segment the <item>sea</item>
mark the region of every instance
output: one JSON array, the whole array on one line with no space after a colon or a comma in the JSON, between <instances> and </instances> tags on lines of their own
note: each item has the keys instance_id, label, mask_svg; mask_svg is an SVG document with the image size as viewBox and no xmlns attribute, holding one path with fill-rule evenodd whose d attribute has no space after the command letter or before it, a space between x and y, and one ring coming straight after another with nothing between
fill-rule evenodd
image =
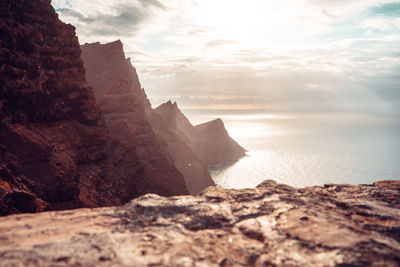
<instances>
[{"instance_id":1,"label":"sea","mask_svg":"<svg viewBox=\"0 0 400 267\"><path fill-rule=\"evenodd\" d=\"M185 115L195 124L218 118L222 119L230 135L247 150L247 156L234 163L224 163L210 169L211 176L218 186L226 188L253 188L265 180L271 180L297 187L302 187L329 184L370 184L379 180L400 180L400 115L375 114L336 112L324 112L320 113L306 112L281 113L246 110L184 110Z\"/></svg>"}]
</instances>

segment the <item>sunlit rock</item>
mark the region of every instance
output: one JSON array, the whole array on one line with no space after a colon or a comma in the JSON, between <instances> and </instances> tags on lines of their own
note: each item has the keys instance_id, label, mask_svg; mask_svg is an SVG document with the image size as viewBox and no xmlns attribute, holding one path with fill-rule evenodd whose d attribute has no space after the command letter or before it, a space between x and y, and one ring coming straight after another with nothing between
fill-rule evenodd
<instances>
[{"instance_id":1,"label":"sunlit rock","mask_svg":"<svg viewBox=\"0 0 400 267\"><path fill-rule=\"evenodd\" d=\"M0 266L28 265L33 266L151 266L275 266L279 265L304 266L397 266L400 261L400 198L400 181L382 182L371 185L334 185L298 189L267 181L254 189L233 190L211 187L198 196L161 197L153 194L143 196L122 207L87 209L59 212L50 212L33 215L16 215L0 218Z\"/></svg>"}]
</instances>

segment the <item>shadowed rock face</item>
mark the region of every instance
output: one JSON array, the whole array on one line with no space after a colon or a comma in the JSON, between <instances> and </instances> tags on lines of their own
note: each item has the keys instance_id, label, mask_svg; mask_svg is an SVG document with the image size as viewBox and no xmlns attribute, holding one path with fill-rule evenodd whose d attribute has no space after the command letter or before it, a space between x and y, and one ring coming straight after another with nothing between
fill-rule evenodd
<instances>
[{"instance_id":1,"label":"shadowed rock face","mask_svg":"<svg viewBox=\"0 0 400 267\"><path fill-rule=\"evenodd\" d=\"M184 174L189 190L200 192L206 185L214 184L207 171L208 167L211 167L221 163L234 162L245 155L245 150L235 141L230 137L224 126L223 122L219 119L202 124L197 126L193 126L180 110L176 104L170 101L161 105L150 112L150 120L153 127L159 135L165 137L171 154L178 169ZM195 175L200 178L193 179Z\"/></svg>"},{"instance_id":2,"label":"shadowed rock face","mask_svg":"<svg viewBox=\"0 0 400 267\"><path fill-rule=\"evenodd\" d=\"M122 179L135 180L135 186L138 190L139 195L150 192L164 195L183 194L189 193L182 175L175 167L172 159L168 153L166 146L162 139L155 134L149 122L148 115L150 104L144 91L141 87L136 71L124 54L122 44L119 40L108 44L93 43L81 46L82 52L81 56L85 64L87 82L93 87L97 101L105 119L105 123L109 131L109 137L112 144L109 152L110 158L117 167L118 174ZM136 159L140 164L133 164L132 159Z\"/></svg>"},{"instance_id":3,"label":"shadowed rock face","mask_svg":"<svg viewBox=\"0 0 400 267\"><path fill-rule=\"evenodd\" d=\"M102 119L91 90L85 81L83 64L80 58L80 50L74 27L61 22L48 0L23 1L19 0L0 1L0 153L0 214L41 211L48 208L69 208L87 206L99 206L102 197L97 194L96 186L90 177L101 171L92 164L104 161L105 156L105 133ZM87 191L93 191L92 195L88 197ZM87 186L82 185L84 179Z\"/></svg>"},{"instance_id":4,"label":"shadowed rock face","mask_svg":"<svg viewBox=\"0 0 400 267\"><path fill-rule=\"evenodd\" d=\"M136 151L141 150L146 152L140 156L155 165L159 162L158 165L164 164L163 168L155 169L161 177L171 177L165 180L184 179L189 193L196 194L208 186L215 185L206 167L197 157L188 144L185 136L179 134L173 124L167 125L177 117L171 117L169 121L162 121L162 125L156 124L161 127L154 127L154 113L147 97L141 86L135 69L125 57L122 44L119 40L111 43L105 44L96 43L92 44L86 44L82 46L82 58L85 64L87 81L93 88L101 109L105 115L106 124L110 130L111 137L119 141L125 148ZM115 155L119 162L124 161L124 155ZM176 167L179 173L174 173L170 170ZM182 115L184 120L193 128L186 118ZM163 115L170 116L174 115L170 112ZM145 137L150 142L142 142ZM130 172L127 166L127 174Z\"/></svg>"},{"instance_id":5,"label":"shadowed rock face","mask_svg":"<svg viewBox=\"0 0 400 267\"><path fill-rule=\"evenodd\" d=\"M273 266L280 265L303 266L397 266L400 261L400 181L379 182L372 185L331 185L298 189L270 181L266 181L255 189L233 190L211 187L198 196L162 197L155 195L147 195L134 200L125 206L110 208L87 209L31 215L16 215L0 218L0 266L28 265L33 266L154 266Z\"/></svg>"},{"instance_id":6,"label":"shadowed rock face","mask_svg":"<svg viewBox=\"0 0 400 267\"><path fill-rule=\"evenodd\" d=\"M231 162L236 161L245 155L245 149L240 146L237 142L230 137L221 119L218 119L208 122L195 126L198 138L193 141L198 155L202 158L205 163L212 166L220 163Z\"/></svg>"},{"instance_id":7,"label":"shadowed rock face","mask_svg":"<svg viewBox=\"0 0 400 267\"><path fill-rule=\"evenodd\" d=\"M150 171L152 176L157 176L156 169L164 177L171 177L165 180L171 181L184 178L185 184L189 193L196 194L208 186L215 185L206 166L228 161L234 161L244 155L244 150L234 140L230 138L222 122L215 124L211 122L205 126L194 127L181 112L175 103L168 102L153 110L145 93L140 84L135 68L131 65L130 60L125 58L122 44L119 40L108 44L95 43L82 45L82 58L85 65L87 81L93 88L100 107L105 117L106 124L110 130L110 136L117 141L128 151L145 151L140 156L145 162L150 162L157 167ZM125 158L118 149L113 157L118 162L124 162ZM130 174L129 165L127 163L125 176ZM144 137L150 142L142 142ZM164 166L161 171L157 166ZM175 166L179 173L174 172Z\"/></svg>"},{"instance_id":8,"label":"shadowed rock face","mask_svg":"<svg viewBox=\"0 0 400 267\"><path fill-rule=\"evenodd\" d=\"M182 113L179 109L176 103L170 101L155 109L150 111L150 121L153 128L158 135L163 137L167 143L169 152L173 159L176 166L185 177L186 184L191 194L196 194L200 192L208 186L216 185L215 184L208 171L207 166L200 158L193 146L192 139L197 134L195 129L186 117Z\"/></svg>"},{"instance_id":9,"label":"shadowed rock face","mask_svg":"<svg viewBox=\"0 0 400 267\"><path fill-rule=\"evenodd\" d=\"M80 57L81 51L73 26L62 23L48 0L9 0L0 2L0 186L0 215L23 212L35 212L51 209L64 209L122 204L140 195L151 193L165 195L188 194L183 178L166 156L158 150L159 143L155 141L155 135L141 115L143 111L143 98L127 95L109 104L119 106L128 110L118 109L114 125L105 124L91 89L85 81L85 71ZM135 116L135 139L133 140L125 133L131 124L117 117L132 110ZM136 82L134 77L123 81L123 85ZM134 107L120 105L126 100ZM133 148L139 138L142 145ZM123 86L119 86L117 90L128 90ZM107 123L110 115L106 113ZM138 112L135 106L140 107Z\"/></svg>"},{"instance_id":10,"label":"shadowed rock face","mask_svg":"<svg viewBox=\"0 0 400 267\"><path fill-rule=\"evenodd\" d=\"M194 127L179 109L176 103L170 101L161 105L154 110L151 118L153 127L162 134L166 129L173 132L190 147L196 156L207 166L213 166L221 163L234 162L244 156L246 150L240 146L237 142L230 137L221 119L218 119L195 126Z\"/></svg>"}]
</instances>

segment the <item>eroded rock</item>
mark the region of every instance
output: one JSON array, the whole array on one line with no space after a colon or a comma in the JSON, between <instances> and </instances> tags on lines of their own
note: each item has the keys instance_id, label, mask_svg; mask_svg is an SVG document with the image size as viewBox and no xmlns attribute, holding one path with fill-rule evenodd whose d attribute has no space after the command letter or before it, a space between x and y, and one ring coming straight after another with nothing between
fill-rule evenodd
<instances>
[{"instance_id":1,"label":"eroded rock","mask_svg":"<svg viewBox=\"0 0 400 267\"><path fill-rule=\"evenodd\" d=\"M59 212L50 212L33 215L17 215L0 218L0 266L70 266L74 265L93 266L270 266L282 265L303 266L397 266L400 261L400 181L380 182L373 185L334 185L298 189L267 181L255 189L234 190L211 187L196 197L191 196L163 197L152 194L141 197L124 206L109 208L87 209Z\"/></svg>"},{"instance_id":2,"label":"eroded rock","mask_svg":"<svg viewBox=\"0 0 400 267\"><path fill-rule=\"evenodd\" d=\"M133 198L148 193L156 193L162 195L188 194L183 177L173 165L172 161L163 151L160 143L144 116L143 92L139 90L139 94L119 95L109 101L108 107L115 110L113 124L108 123L109 114L104 118L92 91L85 79L85 71L81 57L80 45L73 26L60 21L49 0L1 0L0 6L0 216L15 213L117 205L128 202ZM124 92L137 84L135 78L128 75L121 78L117 87L112 89L112 93ZM129 119L125 120L122 107L128 108Z\"/></svg>"},{"instance_id":3,"label":"eroded rock","mask_svg":"<svg viewBox=\"0 0 400 267\"><path fill-rule=\"evenodd\" d=\"M153 130L150 124L147 112L151 107L145 92L140 83L136 70L125 56L122 42L118 41L106 44L95 43L82 45L82 57L86 71L86 79L93 88L99 106L105 117L105 123L109 131L109 137L112 144L109 151L109 155L120 177L115 179L122 179L129 183L133 184L139 195L146 193L155 193L164 195L183 194L190 194L183 176L176 168L164 142ZM137 160L139 164L132 164L133 157Z\"/></svg>"}]
</instances>

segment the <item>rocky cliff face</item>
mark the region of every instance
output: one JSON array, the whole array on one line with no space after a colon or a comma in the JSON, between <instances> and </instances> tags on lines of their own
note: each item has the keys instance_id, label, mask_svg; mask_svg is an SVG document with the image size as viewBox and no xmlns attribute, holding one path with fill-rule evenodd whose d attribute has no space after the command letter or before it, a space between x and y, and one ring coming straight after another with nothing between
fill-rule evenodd
<instances>
[{"instance_id":1,"label":"rocky cliff face","mask_svg":"<svg viewBox=\"0 0 400 267\"><path fill-rule=\"evenodd\" d=\"M139 196L144 193L154 192L163 195L180 194L189 194L182 175L175 167L173 162L162 139L155 134L151 126L147 115L150 104L144 91L141 87L136 71L124 54L122 44L119 40L105 45L98 43L81 45L83 59L86 71L86 78L89 84L93 87L99 106L105 117L105 123L109 131L110 143L110 157L117 169L117 174L125 181L135 181L135 186ZM141 164L132 164L133 159Z\"/></svg>"},{"instance_id":2,"label":"rocky cliff face","mask_svg":"<svg viewBox=\"0 0 400 267\"><path fill-rule=\"evenodd\" d=\"M170 101L154 109L151 118L153 127L161 134L165 133L166 126L190 147L196 156L207 166L213 166L221 163L232 162L236 161L245 155L245 149L240 146L237 142L230 137L221 119L218 119L195 126L194 127L179 109L176 103Z\"/></svg>"},{"instance_id":3,"label":"rocky cliff face","mask_svg":"<svg viewBox=\"0 0 400 267\"><path fill-rule=\"evenodd\" d=\"M157 134L165 139L168 146L168 150L172 157L176 166L184 176L186 183L191 194L196 194L200 192L208 186L215 185L208 171L207 166L198 156L193 148L191 139L196 133L194 128L187 118L182 113L179 109L176 103L170 101L155 109L150 111L150 121L153 128Z\"/></svg>"},{"instance_id":4,"label":"rocky cliff face","mask_svg":"<svg viewBox=\"0 0 400 267\"><path fill-rule=\"evenodd\" d=\"M108 44L86 44L82 46L82 58L85 64L87 81L93 87L101 109L105 115L106 123L110 130L112 137L129 150L143 151L141 158L149 157L145 160L157 166L164 164L163 170L157 169L161 178L166 176L185 179L186 186L190 194L196 194L210 185L215 185L211 178L205 165L201 163L187 144L185 137L176 132L171 120L182 122L171 118L167 121L162 121L162 126L154 127L150 123L154 113L151 108L149 101L144 91L141 87L136 71L129 61L125 57L122 44L119 40ZM178 168L179 173L169 174L169 169ZM124 155L113 156L120 162L124 160ZM173 110L165 116L172 116ZM130 172L128 165L126 173ZM143 142L144 137L149 141ZM183 117L192 128L187 119Z\"/></svg>"},{"instance_id":5,"label":"rocky cliff face","mask_svg":"<svg viewBox=\"0 0 400 267\"><path fill-rule=\"evenodd\" d=\"M180 174L173 174L178 178L183 177L189 193L196 194L208 186L215 185L207 169L207 165L214 165L219 163L235 161L245 155L245 150L236 143L228 134L221 120L194 127L178 108L176 103L168 102L153 110L145 93L140 84L135 68L131 65L130 60L125 58L121 41L116 41L108 44L93 43L82 45L82 58L85 64L87 81L93 88L101 109L105 116L106 124L110 130L111 136L121 144L126 149L132 151L145 151L141 155L146 161L155 163L159 166L165 165L160 174L172 177L173 171L168 168L176 167ZM113 157L119 162L124 162L125 156L117 151ZM127 171L126 175L129 174L129 166L126 166ZM144 137L150 142L142 142ZM154 171L150 172L154 175Z\"/></svg>"},{"instance_id":6,"label":"rocky cliff face","mask_svg":"<svg viewBox=\"0 0 400 267\"><path fill-rule=\"evenodd\" d=\"M195 140L193 142L198 155L202 158L205 163L209 165L215 165L219 163L229 162L233 162L244 156L246 150L239 145L235 140L230 137L221 119L218 119L208 122L195 126L198 138Z\"/></svg>"},{"instance_id":7,"label":"rocky cliff face","mask_svg":"<svg viewBox=\"0 0 400 267\"><path fill-rule=\"evenodd\" d=\"M186 194L187 190L180 173L156 150L145 150L142 145L133 150L131 145L124 146L131 139L123 137L115 138L117 134L123 135L126 126L111 126L108 132L91 89L85 81L85 71L80 56L81 52L74 27L61 22L48 0L9 0L0 2L0 183L0 215L22 212L35 212L50 209L64 209L82 207L94 207L124 203L139 195L152 192L163 195ZM152 143L154 139L140 127L136 127L138 136L144 144ZM144 123L139 115L136 124ZM116 124L124 125L124 121L117 120ZM119 101L129 101L129 96ZM124 90L122 86L117 90ZM129 104L136 105L136 101Z\"/></svg>"},{"instance_id":8,"label":"rocky cliff face","mask_svg":"<svg viewBox=\"0 0 400 267\"><path fill-rule=\"evenodd\" d=\"M0 159L0 214L11 212L30 212L39 211L49 208L67 208L87 206L96 206L101 199L96 193L89 197L87 192L96 187L89 177L99 170L92 165L105 159L105 133L101 116L91 90L85 81L83 64L80 58L80 50L74 27L60 22L49 1L45 0L24 1L20 0L0 1L0 77ZM81 185L85 179L88 185Z\"/></svg>"},{"instance_id":9,"label":"rocky cliff face","mask_svg":"<svg viewBox=\"0 0 400 267\"><path fill-rule=\"evenodd\" d=\"M16 215L0 218L0 266L189 266L398 266L400 259L400 181L379 182L372 185L330 185L298 189L270 181L266 181L255 189L233 190L211 187L198 196L162 197L155 195L147 195L134 200L125 206L110 208L87 209L59 212L50 212L33 215Z\"/></svg>"}]
</instances>

